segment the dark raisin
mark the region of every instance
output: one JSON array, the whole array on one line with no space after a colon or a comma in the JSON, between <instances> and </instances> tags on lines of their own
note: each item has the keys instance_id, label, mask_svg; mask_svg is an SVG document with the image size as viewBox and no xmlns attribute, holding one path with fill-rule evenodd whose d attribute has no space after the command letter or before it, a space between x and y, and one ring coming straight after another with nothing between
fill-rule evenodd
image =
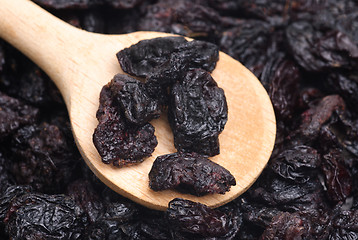
<instances>
[{"instance_id":1,"label":"dark raisin","mask_svg":"<svg viewBox=\"0 0 358 240\"><path fill-rule=\"evenodd\" d=\"M129 125L120 111L119 105L113 98L109 85L103 87L100 96L100 105L97 112L97 116L99 123L94 132L93 137L93 142L99 153L103 162L107 164L111 163L115 166L121 167L123 166L142 162L144 158L149 157L152 153L157 144L157 140L154 134L154 128L149 122L142 126Z\"/></svg>"},{"instance_id":2,"label":"dark raisin","mask_svg":"<svg viewBox=\"0 0 358 240\"><path fill-rule=\"evenodd\" d=\"M278 238L284 240L298 239L302 239L306 235L308 230L306 226L305 227L305 222L300 218L299 214L295 213L291 214L286 212L279 215L275 216L270 224L261 237L263 239L268 239L266 240L273 239L271 240L276 239Z\"/></svg>"},{"instance_id":3,"label":"dark raisin","mask_svg":"<svg viewBox=\"0 0 358 240\"><path fill-rule=\"evenodd\" d=\"M68 184L72 178L77 164L80 158L78 153L74 152L75 147L72 139L67 139L61 130L58 126L49 124L45 122L38 125L32 125L21 128L13 135L12 142L12 146L11 150L14 156L11 167L11 171L14 175L18 183L31 185L36 190L48 192L55 192L63 190L64 185Z\"/></svg>"},{"instance_id":4,"label":"dark raisin","mask_svg":"<svg viewBox=\"0 0 358 240\"><path fill-rule=\"evenodd\" d=\"M244 20L240 21L238 25L233 27L222 33L219 45L221 50L244 64L248 68L258 77L261 73L265 62L269 60L271 56L266 54L268 52L270 43L270 35L272 31L269 24L265 22L257 20Z\"/></svg>"},{"instance_id":5,"label":"dark raisin","mask_svg":"<svg viewBox=\"0 0 358 240\"><path fill-rule=\"evenodd\" d=\"M182 63L185 65L185 69L189 69L188 70L196 68L201 68L207 71L212 72L214 69L219 58L219 54L218 47L214 44L204 41L195 40L195 41L186 42L178 46L175 50L173 54L177 59L182 59Z\"/></svg>"},{"instance_id":6,"label":"dark raisin","mask_svg":"<svg viewBox=\"0 0 358 240\"><path fill-rule=\"evenodd\" d=\"M153 164L151 171L149 172L150 188L156 191L168 189L176 189L180 191L187 192L199 196L209 193L218 193L223 194L230 189L231 185L236 185L235 179L228 170L204 157L194 153L174 153L157 157Z\"/></svg>"},{"instance_id":7,"label":"dark raisin","mask_svg":"<svg viewBox=\"0 0 358 240\"><path fill-rule=\"evenodd\" d=\"M0 91L0 140L15 132L16 130L25 125L31 124L35 122L38 115L39 110L36 108L25 104L19 100L6 95Z\"/></svg>"},{"instance_id":8,"label":"dark raisin","mask_svg":"<svg viewBox=\"0 0 358 240\"><path fill-rule=\"evenodd\" d=\"M307 182L310 178L314 177L318 174L317 170L321 162L321 158L317 150L311 147L302 145L300 146L294 146L293 148L287 149L282 152L276 157L270 161L269 165L272 170L284 178L292 180L298 182L302 183Z\"/></svg>"},{"instance_id":9,"label":"dark raisin","mask_svg":"<svg viewBox=\"0 0 358 240\"><path fill-rule=\"evenodd\" d=\"M146 79L146 86L151 96L158 98L162 105L166 105L168 98L168 89L176 82L182 79L188 70L197 68L201 68L211 72L215 67L219 57L218 48L216 45L202 41L191 41L183 44L178 47L175 52L171 54L169 60L158 66Z\"/></svg>"},{"instance_id":10,"label":"dark raisin","mask_svg":"<svg viewBox=\"0 0 358 240\"><path fill-rule=\"evenodd\" d=\"M11 209L10 206L12 201L18 197L28 193L32 191L32 188L28 186L22 185L16 186L18 185L12 185L14 186L10 186L3 191L1 196L0 199L0 220L2 224L5 220L7 221L10 214L14 211L16 211L16 209Z\"/></svg>"},{"instance_id":11,"label":"dark raisin","mask_svg":"<svg viewBox=\"0 0 358 240\"><path fill-rule=\"evenodd\" d=\"M159 108L159 104L157 100L152 98L149 96L143 83L137 80L126 75L116 74L112 80L109 85L110 91L111 89L111 94L119 104L121 112L123 112L126 120L132 124L139 125L143 125L152 120L159 117L161 112Z\"/></svg>"},{"instance_id":12,"label":"dark raisin","mask_svg":"<svg viewBox=\"0 0 358 240\"><path fill-rule=\"evenodd\" d=\"M227 213L223 211L212 209L203 204L182 199L177 198L170 201L166 213L170 226L178 235L183 237L178 239L202 239L218 237L214 239L232 239L227 235L230 235L230 230L233 226L240 223L239 215L236 211Z\"/></svg>"},{"instance_id":13,"label":"dark raisin","mask_svg":"<svg viewBox=\"0 0 358 240\"><path fill-rule=\"evenodd\" d=\"M358 95L356 94L358 91L358 79L356 74L354 73L350 73L352 74L334 72L330 74L328 78L326 83L326 87L332 92L336 94L338 94L343 98L350 109L350 110L355 111L357 114L358 112L356 108L358 104Z\"/></svg>"},{"instance_id":14,"label":"dark raisin","mask_svg":"<svg viewBox=\"0 0 358 240\"><path fill-rule=\"evenodd\" d=\"M358 57L358 47L351 38L351 37L340 31L333 29L330 31L325 31L320 29L316 29L311 23L304 21L292 23L287 29L286 32L287 41L294 57L299 64L308 71L324 71L325 69L336 68L353 68L357 65Z\"/></svg>"},{"instance_id":15,"label":"dark raisin","mask_svg":"<svg viewBox=\"0 0 358 240\"><path fill-rule=\"evenodd\" d=\"M301 133L305 136L311 138L316 137L324 123L326 123L335 113L339 115L343 113L345 109L345 103L342 98L338 95L330 95L323 98L315 105L314 105L309 109L302 113L302 122L300 128Z\"/></svg>"},{"instance_id":16,"label":"dark raisin","mask_svg":"<svg viewBox=\"0 0 358 240\"><path fill-rule=\"evenodd\" d=\"M152 72L157 67L165 62L169 59L171 53L182 43L186 42L185 38L181 37L165 37L161 38L157 38L146 40L141 41L136 44L122 50L116 54L119 62L123 70L131 75L145 77Z\"/></svg>"},{"instance_id":17,"label":"dark raisin","mask_svg":"<svg viewBox=\"0 0 358 240\"><path fill-rule=\"evenodd\" d=\"M174 134L174 142L175 146L179 151L192 152L196 152L207 155L212 156L219 154L219 144L218 135L222 132L227 121L227 105L224 91L218 87L215 81L208 72L200 69L195 69L187 73L182 81L174 85L171 91L171 99L168 111L168 119Z\"/></svg>"},{"instance_id":18,"label":"dark raisin","mask_svg":"<svg viewBox=\"0 0 358 240\"><path fill-rule=\"evenodd\" d=\"M187 0L180 1L170 0L161 0L152 5L148 5L145 10L145 15L140 20L138 26L138 30L168 32L193 37L204 37L215 40L221 29L221 17L216 10L209 7L204 4L202 4Z\"/></svg>"},{"instance_id":19,"label":"dark raisin","mask_svg":"<svg viewBox=\"0 0 358 240\"><path fill-rule=\"evenodd\" d=\"M268 227L274 217L278 215L283 213L283 212L276 208L272 207L266 207L265 205L261 204L253 203L247 199L243 198L242 197L240 204L243 215L243 219L253 224L258 227L264 228Z\"/></svg>"},{"instance_id":20,"label":"dark raisin","mask_svg":"<svg viewBox=\"0 0 358 240\"><path fill-rule=\"evenodd\" d=\"M327 203L323 202L324 196L323 188L319 180L320 179L311 179L304 183L297 183L276 177L276 176L269 172L265 172L263 176L256 182L254 187L248 191L250 197L257 202L265 204L267 206L272 206L279 207L279 209L287 211L288 210L294 210L294 211L310 209L314 209L318 207L323 208L327 208Z\"/></svg>"},{"instance_id":21,"label":"dark raisin","mask_svg":"<svg viewBox=\"0 0 358 240\"><path fill-rule=\"evenodd\" d=\"M351 175L349 171L342 161L343 161L343 157L341 152L336 150L336 151L332 150L323 156L323 160L322 169L324 173L328 192L328 196L331 200L336 202L343 201L351 194L352 186L352 180Z\"/></svg>"},{"instance_id":22,"label":"dark raisin","mask_svg":"<svg viewBox=\"0 0 358 240\"><path fill-rule=\"evenodd\" d=\"M260 78L261 83L263 84L267 91L269 95L273 105L276 115L279 120L289 120L292 118L297 106L298 102L298 94L297 89L299 88L300 76L299 70L297 65L293 62L285 58L283 54L273 54L263 68Z\"/></svg>"},{"instance_id":23,"label":"dark raisin","mask_svg":"<svg viewBox=\"0 0 358 240\"><path fill-rule=\"evenodd\" d=\"M89 181L80 179L69 184L67 188L67 194L73 198L77 204L87 216L89 222L93 223L103 215L105 211L105 207L103 201L94 189Z\"/></svg>"},{"instance_id":24,"label":"dark raisin","mask_svg":"<svg viewBox=\"0 0 358 240\"><path fill-rule=\"evenodd\" d=\"M70 198L63 195L55 195L35 194L29 193L18 197L13 200L10 207L12 209L17 209L8 216L7 230L11 239L64 239L80 239L84 226L82 220L82 213L74 201Z\"/></svg>"}]
</instances>

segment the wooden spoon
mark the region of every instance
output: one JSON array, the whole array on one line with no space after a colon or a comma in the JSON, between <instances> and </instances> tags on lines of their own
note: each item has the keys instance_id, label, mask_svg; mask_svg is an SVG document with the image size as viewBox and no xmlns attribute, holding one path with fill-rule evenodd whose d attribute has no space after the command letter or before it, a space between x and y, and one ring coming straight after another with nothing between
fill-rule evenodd
<instances>
[{"instance_id":1,"label":"wooden spoon","mask_svg":"<svg viewBox=\"0 0 358 240\"><path fill-rule=\"evenodd\" d=\"M176 152L173 143L173 136L165 116L152 122L155 128L158 144L152 156L139 165L126 167L120 169L102 163L101 159L92 141L92 135L98 123L95 115L99 102L99 94L102 86L109 82L116 73L123 73L117 61L115 54L120 50L144 39L167 36L170 34L155 32L137 32L119 35L107 35L91 33L78 29L58 19L28 0L0 0L0 36L30 58L49 75L61 92L69 112L74 137L79 150L91 170L107 185L120 194L150 208L161 210L166 210L169 201L176 197L180 197L203 203L211 207L217 207L231 201L249 188L258 177L264 168L271 154L274 144L276 129L275 117L272 105L266 91L256 77L241 64L224 53L220 52L220 59L212 75L220 87L224 89L228 102L229 118L225 128L219 138L221 153L211 159L228 169L235 176L237 183L230 191L223 195L215 194L198 197L170 190L155 192L150 189L148 183L148 174L156 157L164 154Z\"/></svg>"}]
</instances>

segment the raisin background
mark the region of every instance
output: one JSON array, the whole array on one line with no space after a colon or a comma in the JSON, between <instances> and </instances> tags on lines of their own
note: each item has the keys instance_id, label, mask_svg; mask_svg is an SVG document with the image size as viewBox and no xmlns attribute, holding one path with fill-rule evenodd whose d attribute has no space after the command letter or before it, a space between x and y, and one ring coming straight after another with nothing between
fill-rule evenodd
<instances>
[{"instance_id":1,"label":"raisin background","mask_svg":"<svg viewBox=\"0 0 358 240\"><path fill-rule=\"evenodd\" d=\"M0 238L18 240L26 238L33 239L243 239L324 239L334 240L358 239L358 67L358 3L354 0L327 0L323 1L303 0L148 0L33 0L38 4L70 24L86 30L101 33L124 33L143 30L174 33L217 45L223 51L240 61L256 75L267 91L272 101L277 119L277 136L274 151L268 164L259 178L244 194L222 207L212 210L200 204L178 199L172 201L166 213L145 208L113 192L99 181L86 166L75 146L65 105L56 87L40 69L10 45L0 39ZM156 81L165 75L155 74L148 77L153 94L162 88ZM96 114L98 118L113 111L109 103ZM158 61L143 66L154 66ZM105 93L101 101L106 102ZM217 227L210 229L211 223ZM162 99L167 97L163 91Z\"/></svg>"}]
</instances>

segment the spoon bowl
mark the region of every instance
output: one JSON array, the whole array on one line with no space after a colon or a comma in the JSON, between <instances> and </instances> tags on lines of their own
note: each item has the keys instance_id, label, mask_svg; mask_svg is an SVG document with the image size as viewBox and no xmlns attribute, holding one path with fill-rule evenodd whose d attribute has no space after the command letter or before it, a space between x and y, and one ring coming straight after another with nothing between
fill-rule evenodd
<instances>
[{"instance_id":1,"label":"spoon bowl","mask_svg":"<svg viewBox=\"0 0 358 240\"><path fill-rule=\"evenodd\" d=\"M219 135L220 147L220 154L210 159L228 169L236 179L237 185L232 187L230 191L225 194L212 194L200 197L184 194L171 190L156 192L150 189L148 174L156 157L165 154L176 152L173 142L173 135L165 115L151 122L155 128L158 144L152 156L137 165L119 168L104 164L92 142L92 136L97 123L96 114L99 104L99 95L102 88L107 83L118 73L123 73L116 57L117 52L141 40L172 35L167 33L151 32L137 32L119 35L109 35L90 33L76 28L60 20L28 0L0 0L0 37L7 41L22 52L43 69L58 87L65 101L69 114L74 138L81 154L89 167L100 180L120 194L134 201L147 207L159 210L165 210L172 199L178 197L202 203L214 208L222 205L234 199L248 189L256 180L268 162L274 145L276 129L275 117L272 105L266 91L256 77L240 63L224 53L220 52L217 65L212 75L220 87L224 89L228 105L228 121L223 132Z\"/></svg>"}]
</instances>

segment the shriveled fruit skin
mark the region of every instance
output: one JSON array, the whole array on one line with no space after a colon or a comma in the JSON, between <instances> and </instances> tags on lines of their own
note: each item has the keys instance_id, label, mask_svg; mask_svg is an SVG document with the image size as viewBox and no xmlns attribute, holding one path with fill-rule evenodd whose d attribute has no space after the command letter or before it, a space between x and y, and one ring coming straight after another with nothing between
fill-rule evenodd
<instances>
[{"instance_id":1,"label":"shriveled fruit skin","mask_svg":"<svg viewBox=\"0 0 358 240\"><path fill-rule=\"evenodd\" d=\"M139 125L144 125L148 122L155 118L159 118L161 112L159 104L157 100L150 97L143 83L137 80L126 75L120 74L116 74L112 80L109 85L111 91L111 95L115 98L115 100L119 105L121 112L123 112L126 119L130 124Z\"/></svg>"},{"instance_id":2,"label":"shriveled fruit skin","mask_svg":"<svg viewBox=\"0 0 358 240\"><path fill-rule=\"evenodd\" d=\"M0 93L0 140L14 133L18 129L22 126L35 122L38 115L39 110L38 109L27 104L20 100L11 97L1 92Z\"/></svg>"},{"instance_id":3,"label":"shriveled fruit skin","mask_svg":"<svg viewBox=\"0 0 358 240\"><path fill-rule=\"evenodd\" d=\"M110 83L103 87L100 96L100 105L96 115L99 123L94 132L93 137L93 142L101 157L103 162L108 164L111 163L115 166L122 167L122 166L134 164L142 162L144 158L149 157L152 153L157 144L157 140L154 134L154 127L149 123L139 126L129 123L126 120L119 104L113 96L111 89L111 83Z\"/></svg>"},{"instance_id":4,"label":"shriveled fruit skin","mask_svg":"<svg viewBox=\"0 0 358 240\"><path fill-rule=\"evenodd\" d=\"M207 194L217 193L222 194L230 190L231 186L236 185L236 181L233 175L228 170L206 158L196 153L174 153L160 156L155 160L149 174L150 186L153 190L158 191L168 189L174 189L200 196Z\"/></svg>"},{"instance_id":5,"label":"shriveled fruit skin","mask_svg":"<svg viewBox=\"0 0 358 240\"><path fill-rule=\"evenodd\" d=\"M167 211L166 212L166 216L168 220L175 239L232 239L240 228L241 222L241 215L239 211L234 210L230 212L226 212L225 209L212 209L205 205L200 203L178 198L176 198L169 202Z\"/></svg>"},{"instance_id":6,"label":"shriveled fruit skin","mask_svg":"<svg viewBox=\"0 0 358 240\"><path fill-rule=\"evenodd\" d=\"M154 69L162 64L167 61L174 50L182 43L187 42L184 37L162 37L158 38L143 40L131 46L120 51L116 55L118 60L124 72L134 76L145 77L149 75Z\"/></svg>"},{"instance_id":7,"label":"shriveled fruit skin","mask_svg":"<svg viewBox=\"0 0 358 240\"><path fill-rule=\"evenodd\" d=\"M184 80L174 85L171 91L171 96L168 112L168 119L174 135L174 143L178 151L195 152L209 156L213 156L220 153L218 136L223 130L228 118L228 111L226 99L223 89L219 88L214 80L209 73L201 69L195 69L186 73Z\"/></svg>"}]
</instances>

